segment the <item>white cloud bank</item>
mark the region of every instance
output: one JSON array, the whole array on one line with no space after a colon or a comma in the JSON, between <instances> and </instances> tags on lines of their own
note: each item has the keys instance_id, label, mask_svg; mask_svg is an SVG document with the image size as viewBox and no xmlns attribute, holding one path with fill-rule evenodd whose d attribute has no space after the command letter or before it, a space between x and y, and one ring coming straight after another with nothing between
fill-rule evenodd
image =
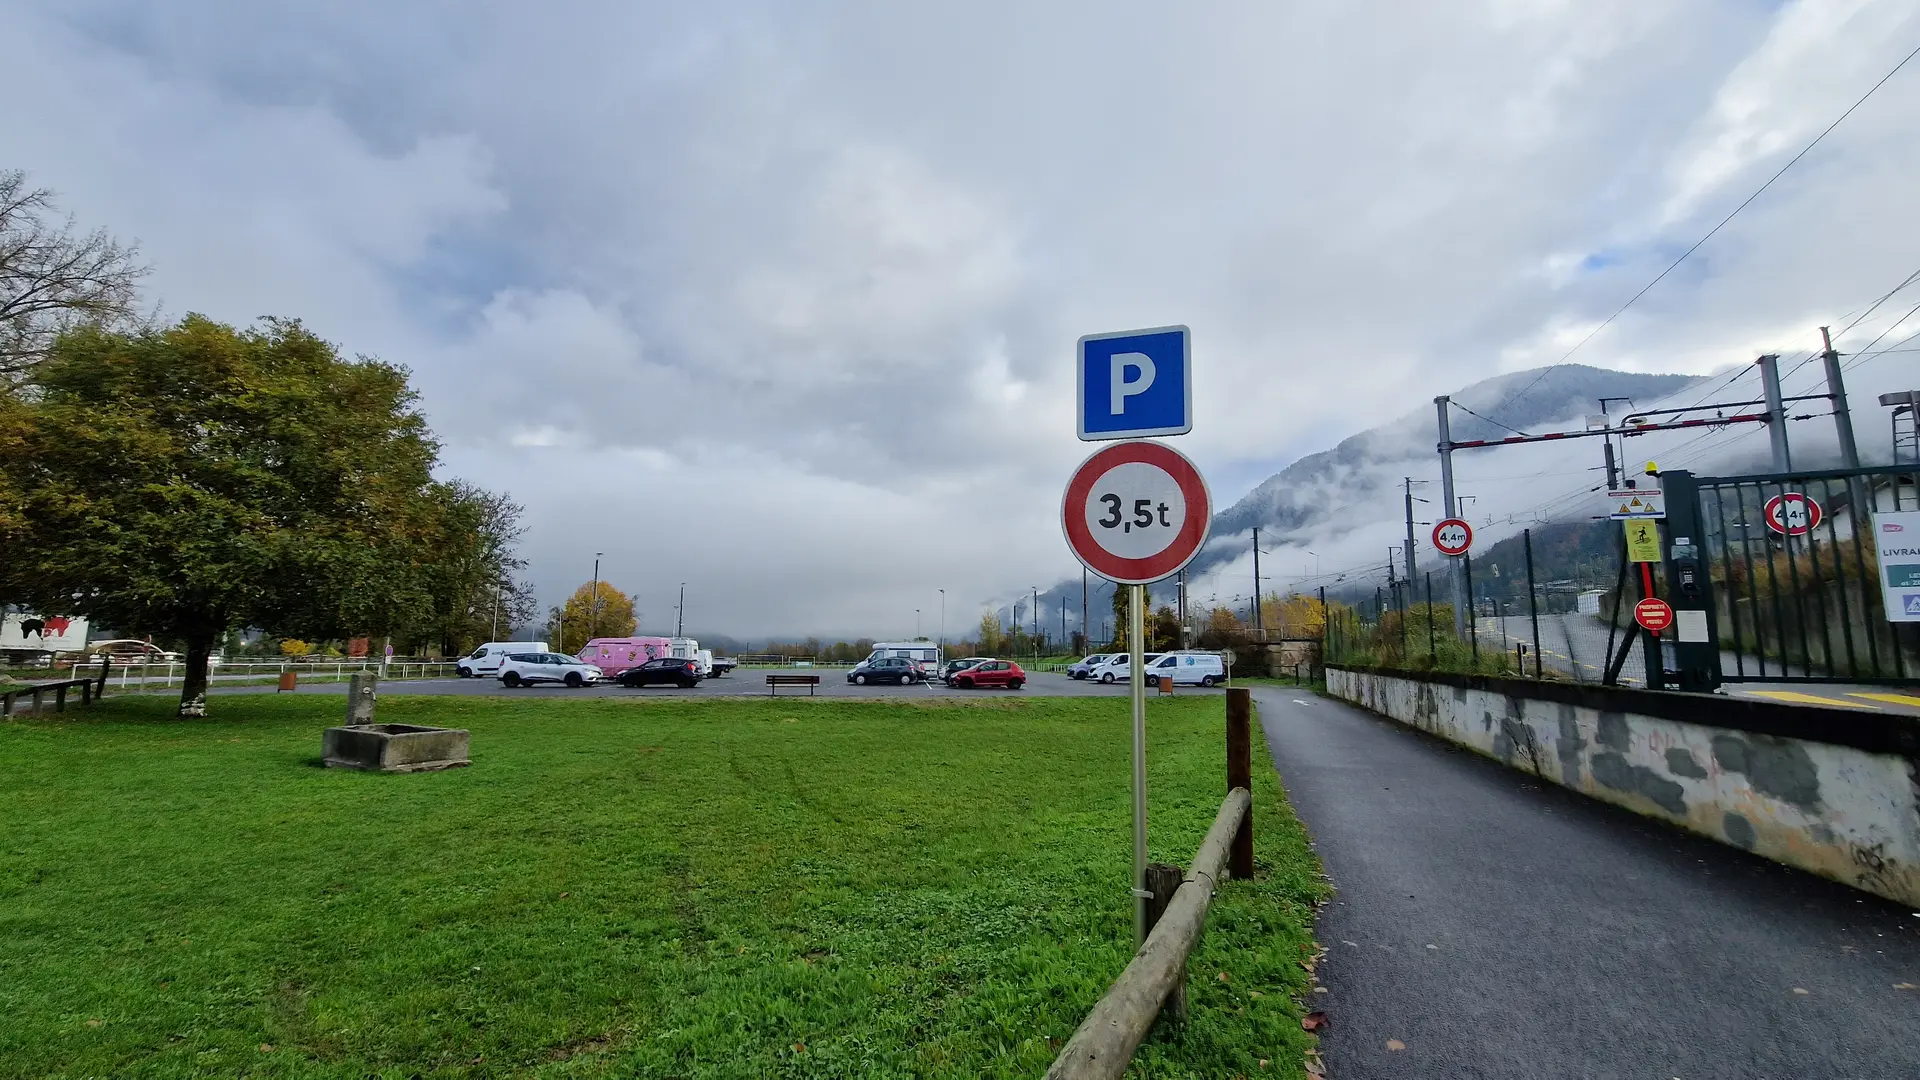
<instances>
[{"instance_id":1,"label":"white cloud bank","mask_svg":"<svg viewBox=\"0 0 1920 1080\"><path fill-rule=\"evenodd\" d=\"M411 365L453 470L527 503L534 574L549 601L585 577L598 549L607 574L662 620L684 579L692 626L731 633L903 634L947 597L949 630L972 620L981 602L1072 573L1055 518L1059 484L1084 449L1071 438L1071 342L1090 331L1185 322L1196 330L1197 429L1185 442L1226 501L1293 458L1479 377L1555 360L1920 40L1914 6L1898 2L1345 4L818 4L436 3L373 6L226 1L0 0L0 69L31 90L0 118L1 165L27 168L87 221L143 241L164 304L232 320L295 314L344 347ZM1703 371L1798 347L1912 270L1918 70L1905 72L1674 276L1580 352L1582 361L1641 370Z\"/></svg>"}]
</instances>

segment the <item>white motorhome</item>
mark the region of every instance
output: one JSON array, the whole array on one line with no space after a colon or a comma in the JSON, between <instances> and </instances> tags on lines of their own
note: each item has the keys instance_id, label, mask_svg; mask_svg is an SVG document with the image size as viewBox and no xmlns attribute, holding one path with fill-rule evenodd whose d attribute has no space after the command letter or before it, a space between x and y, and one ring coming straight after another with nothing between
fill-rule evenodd
<instances>
[{"instance_id":1,"label":"white motorhome","mask_svg":"<svg viewBox=\"0 0 1920 1080\"><path fill-rule=\"evenodd\" d=\"M712 672L712 654L710 650L702 650L696 638L669 638L669 656L695 661L699 673L702 678L709 677Z\"/></svg>"},{"instance_id":2,"label":"white motorhome","mask_svg":"<svg viewBox=\"0 0 1920 1080\"><path fill-rule=\"evenodd\" d=\"M888 657L900 657L914 660L920 665L922 672L930 677L939 677L942 659L940 647L934 642L922 640L905 642L877 642L865 660L870 661Z\"/></svg>"},{"instance_id":3,"label":"white motorhome","mask_svg":"<svg viewBox=\"0 0 1920 1080\"><path fill-rule=\"evenodd\" d=\"M545 653L549 651L546 641L520 641L516 642L489 642L480 645L470 654L459 659L455 664L458 677L491 677L498 674L504 658L511 653Z\"/></svg>"}]
</instances>

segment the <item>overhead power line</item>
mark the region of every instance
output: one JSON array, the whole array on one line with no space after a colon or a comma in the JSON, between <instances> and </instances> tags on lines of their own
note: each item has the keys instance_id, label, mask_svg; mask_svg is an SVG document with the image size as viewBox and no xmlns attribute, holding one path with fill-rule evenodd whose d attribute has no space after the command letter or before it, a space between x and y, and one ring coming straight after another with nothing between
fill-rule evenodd
<instances>
[{"instance_id":1,"label":"overhead power line","mask_svg":"<svg viewBox=\"0 0 1920 1080\"><path fill-rule=\"evenodd\" d=\"M1906 55L1890 70L1812 140L1710 230L1604 320L1585 335L1554 364L1543 370L1518 394L1510 396L1500 409L1516 401L1542 379L1552 368L1564 363L1602 330L1613 322L1730 222L1794 165L1806 155L1916 56L1920 54L1920 46Z\"/></svg>"},{"instance_id":2,"label":"overhead power line","mask_svg":"<svg viewBox=\"0 0 1920 1080\"><path fill-rule=\"evenodd\" d=\"M1450 399L1449 403L1466 413L1504 430L1523 436L1528 436L1528 433L1495 420L1478 413L1473 410Z\"/></svg>"}]
</instances>

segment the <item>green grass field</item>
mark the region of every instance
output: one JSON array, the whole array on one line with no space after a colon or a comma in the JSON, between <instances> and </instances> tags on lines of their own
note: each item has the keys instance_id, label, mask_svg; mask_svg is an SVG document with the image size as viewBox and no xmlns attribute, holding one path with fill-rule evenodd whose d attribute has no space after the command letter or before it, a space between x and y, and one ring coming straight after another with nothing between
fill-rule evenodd
<instances>
[{"instance_id":1,"label":"green grass field","mask_svg":"<svg viewBox=\"0 0 1920 1080\"><path fill-rule=\"evenodd\" d=\"M381 719L471 728L474 766L433 774L379 775L318 768L319 733L341 711L338 697L221 696L212 720L171 721L171 700L127 697L64 718L0 723L0 1076L562 1076L745 1077L1037 1076L1132 952L1125 703L1000 697L960 703L387 698ZM1135 1058L1138 1076L1299 1076L1304 1035L1294 997L1305 989L1311 907L1323 892L1314 859L1268 768L1256 767L1257 880L1223 884L1192 967L1192 1022L1177 1033L1162 1026ZM1186 864L1223 795L1222 703L1215 697L1150 702L1153 857Z\"/></svg>"}]
</instances>

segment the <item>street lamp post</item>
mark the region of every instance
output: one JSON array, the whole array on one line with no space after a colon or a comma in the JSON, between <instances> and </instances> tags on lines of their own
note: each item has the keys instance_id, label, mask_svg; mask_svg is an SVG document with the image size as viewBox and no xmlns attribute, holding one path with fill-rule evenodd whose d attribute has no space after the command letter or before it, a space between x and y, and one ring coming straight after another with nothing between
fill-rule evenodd
<instances>
[{"instance_id":1,"label":"street lamp post","mask_svg":"<svg viewBox=\"0 0 1920 1080\"><path fill-rule=\"evenodd\" d=\"M684 637L684 605L685 583L681 582L679 588L679 600L676 606L676 632L675 637Z\"/></svg>"},{"instance_id":2,"label":"street lamp post","mask_svg":"<svg viewBox=\"0 0 1920 1080\"><path fill-rule=\"evenodd\" d=\"M915 640L919 640L921 636L921 609L915 608L916 619Z\"/></svg>"},{"instance_id":3,"label":"street lamp post","mask_svg":"<svg viewBox=\"0 0 1920 1080\"><path fill-rule=\"evenodd\" d=\"M593 573L592 594L586 636L586 640L590 640L597 634L600 602L599 575L600 562L603 552L596 552ZM564 641L562 647L564 652Z\"/></svg>"},{"instance_id":4,"label":"street lamp post","mask_svg":"<svg viewBox=\"0 0 1920 1080\"><path fill-rule=\"evenodd\" d=\"M1030 614L1033 626L1032 640L1033 654L1037 659L1039 655L1039 629L1038 616L1039 610L1037 594L1037 586L1031 586L1033 602Z\"/></svg>"},{"instance_id":5,"label":"street lamp post","mask_svg":"<svg viewBox=\"0 0 1920 1080\"><path fill-rule=\"evenodd\" d=\"M944 659L944 612L946 596L944 588L937 590L941 596L940 611L940 618L938 632L938 644L940 656Z\"/></svg>"}]
</instances>

